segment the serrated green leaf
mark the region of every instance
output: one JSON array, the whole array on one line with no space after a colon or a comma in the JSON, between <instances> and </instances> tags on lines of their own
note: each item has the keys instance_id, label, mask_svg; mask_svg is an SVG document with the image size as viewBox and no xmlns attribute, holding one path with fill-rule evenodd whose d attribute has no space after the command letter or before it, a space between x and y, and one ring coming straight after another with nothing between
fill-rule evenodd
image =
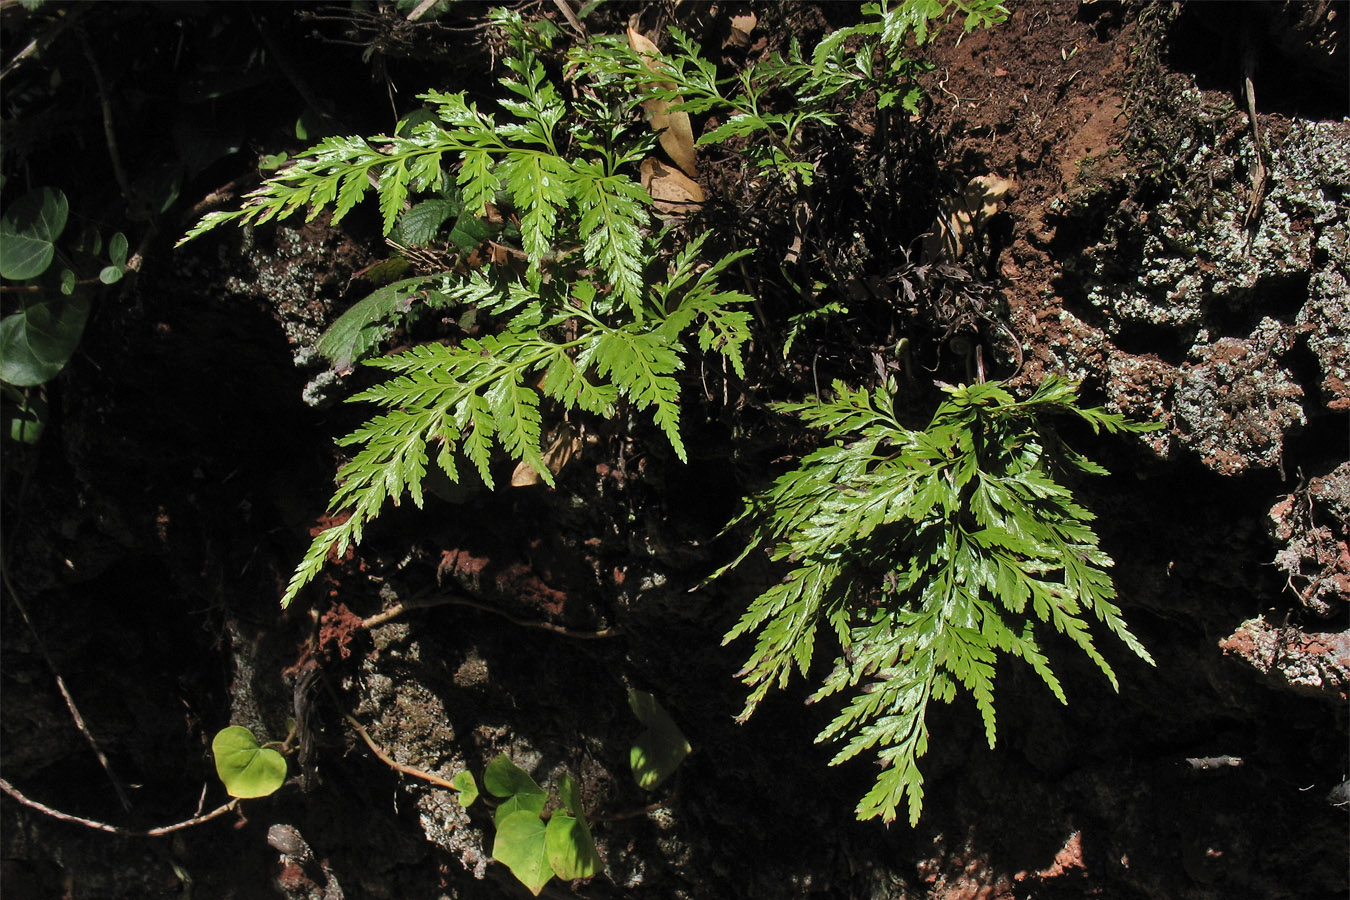
<instances>
[{"instance_id":1,"label":"serrated green leaf","mask_svg":"<svg viewBox=\"0 0 1350 900\"><path fill-rule=\"evenodd\" d=\"M401 244L414 245L426 244L434 239L442 224L449 218L459 214L459 203L443 198L434 198L417 203L400 216L397 228L393 234Z\"/></svg>"},{"instance_id":2,"label":"serrated green leaf","mask_svg":"<svg viewBox=\"0 0 1350 900\"><path fill-rule=\"evenodd\" d=\"M356 303L339 317L323 334L316 344L316 349L339 371L346 371L392 333L393 327L400 317L410 311L422 290L439 282L440 278L420 276L403 280L384 286Z\"/></svg>"}]
</instances>

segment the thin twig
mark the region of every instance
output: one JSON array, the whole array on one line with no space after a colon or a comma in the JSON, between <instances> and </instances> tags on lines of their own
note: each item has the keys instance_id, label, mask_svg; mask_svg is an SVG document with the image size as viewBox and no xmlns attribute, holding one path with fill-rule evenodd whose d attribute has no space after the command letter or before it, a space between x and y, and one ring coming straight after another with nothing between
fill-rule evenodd
<instances>
[{"instance_id":1,"label":"thin twig","mask_svg":"<svg viewBox=\"0 0 1350 900\"><path fill-rule=\"evenodd\" d=\"M572 28L584 39L588 36L586 30L575 13L572 9L568 0L554 0L555 5L562 13Z\"/></svg>"},{"instance_id":2,"label":"thin twig","mask_svg":"<svg viewBox=\"0 0 1350 900\"><path fill-rule=\"evenodd\" d=\"M458 791L459 789L453 782L436 775L399 763L377 744L373 740L358 720L349 714L343 714L348 722L357 732L372 752L383 762L400 773L423 780L444 787Z\"/></svg>"},{"instance_id":3,"label":"thin twig","mask_svg":"<svg viewBox=\"0 0 1350 900\"><path fill-rule=\"evenodd\" d=\"M115 177L125 201L130 208L136 205L132 190L120 157L113 120L113 110L101 71L84 30L76 30L82 47L94 75L96 89L99 97L106 141Z\"/></svg>"},{"instance_id":4,"label":"thin twig","mask_svg":"<svg viewBox=\"0 0 1350 900\"><path fill-rule=\"evenodd\" d=\"M12 581L6 566L0 566L0 576L14 603L28 627L38 648L54 678L58 688L78 729L86 739L106 773L123 808L129 812L132 807L131 802L119 778L115 775L105 754L87 726L66 685L62 676L39 634L21 599L20 595Z\"/></svg>"},{"instance_id":5,"label":"thin twig","mask_svg":"<svg viewBox=\"0 0 1350 900\"><path fill-rule=\"evenodd\" d=\"M1255 165L1252 172L1252 184L1248 207L1244 217L1244 227L1253 231L1258 222L1267 187L1268 171L1266 164L1266 151L1260 128L1260 121L1256 110L1254 86L1252 77L1255 67L1255 54L1249 41L1244 56L1244 90L1255 149Z\"/></svg>"},{"instance_id":6,"label":"thin twig","mask_svg":"<svg viewBox=\"0 0 1350 900\"><path fill-rule=\"evenodd\" d=\"M386 623L411 610L447 605L462 606L497 615L519 626L534 628L577 639L601 639L615 637L622 633L620 628L608 628L597 631L580 631L546 622L517 618L491 605L465 597L443 594L428 596L420 594L404 602L399 602L390 608L363 620L361 626L368 630Z\"/></svg>"},{"instance_id":7,"label":"thin twig","mask_svg":"<svg viewBox=\"0 0 1350 900\"><path fill-rule=\"evenodd\" d=\"M83 825L90 828L118 835L138 837L158 837L201 824L221 816L237 807L239 800L236 798L209 813L170 825L144 830L130 829L64 813L30 799L13 787L7 780L0 778L0 789L20 803L56 819Z\"/></svg>"},{"instance_id":8,"label":"thin twig","mask_svg":"<svg viewBox=\"0 0 1350 900\"><path fill-rule=\"evenodd\" d=\"M429 10L436 4L437 0L423 0L410 12L406 18L410 22L414 22L421 18Z\"/></svg>"},{"instance_id":9,"label":"thin twig","mask_svg":"<svg viewBox=\"0 0 1350 900\"><path fill-rule=\"evenodd\" d=\"M44 52L61 33L77 22L84 10L75 7L57 11L61 18L51 24L47 29L32 40L0 69L0 80L13 73L19 65L28 60L40 58Z\"/></svg>"}]
</instances>

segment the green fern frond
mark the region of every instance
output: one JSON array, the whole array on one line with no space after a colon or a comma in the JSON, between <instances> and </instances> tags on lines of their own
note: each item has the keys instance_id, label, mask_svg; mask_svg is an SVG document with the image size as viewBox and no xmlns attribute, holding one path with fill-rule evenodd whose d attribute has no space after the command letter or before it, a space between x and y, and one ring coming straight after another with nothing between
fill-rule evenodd
<instances>
[{"instance_id":1,"label":"green fern frond","mask_svg":"<svg viewBox=\"0 0 1350 900\"><path fill-rule=\"evenodd\" d=\"M389 379L349 399L377 406L379 413L338 443L350 451L328 509L338 523L317 535L288 586L282 602L288 605L334 553L345 553L388 503L424 503L423 483L432 464L457 481L461 461L468 460L489 488L499 456L527 464L550 486L555 482L540 445L548 416L574 409L613 418L622 397L633 410L649 413L682 461L687 456L680 432L680 375L692 348L722 356L737 374L744 374L743 349L750 337L746 294L719 289L718 277L748 250L703 263L704 234L676 255L665 279L647 283L658 269L656 242L648 235L650 198L630 170L654 141L647 133L629 137L623 103L606 105L591 91L570 105L528 49L530 41L518 40L500 83L507 95L492 113L482 112L461 93L424 93L436 116L394 136L326 138L246 197L241 209L211 213L187 233L185 241L228 222L257 225L304 211L309 219L329 208L336 223L374 189L384 232L414 244L435 239L449 220L482 215L496 204L517 220L527 270L410 279L382 288L351 309L321 341L321 350L343 370L371 349L409 309L410 295L425 291L437 309L459 304L484 330L454 346L425 345L368 363L385 371ZM472 250L483 228L461 237ZM578 107L590 116L568 121Z\"/></svg>"},{"instance_id":2,"label":"green fern frond","mask_svg":"<svg viewBox=\"0 0 1350 900\"><path fill-rule=\"evenodd\" d=\"M924 716L930 701L951 702L962 692L975 700L991 747L997 734L994 695L995 665L1000 653L1024 660L1062 703L1066 696L1036 639L1036 625L1045 624L1072 639L1116 687L1116 676L1095 645L1089 622L1095 617L1143 660L1153 662L1120 617L1109 573L1110 558L1099 550L1090 515L1053 476L1055 461L1040 436L1049 413L1068 413L1112 431L1149 430L1117 415L1078 406L1075 385L1051 376L1023 402L997 383L948 388L948 396L924 432L905 429L895 420L890 387L869 392L835 385L836 398L780 406L827 432L830 443L806 457L756 502L759 518L754 540L772 545L771 557L793 565L784 581L759 595L725 640L756 634L756 644L742 675L750 690L743 720L773 687L785 687L793 668L805 675L821 624L828 621L840 644L834 670L813 700L851 691L852 697L817 739L844 741L834 764L873 749L886 768L858 808L860 818L894 819L903 804L913 825L921 812L923 778L917 763L928 747Z\"/></svg>"}]
</instances>

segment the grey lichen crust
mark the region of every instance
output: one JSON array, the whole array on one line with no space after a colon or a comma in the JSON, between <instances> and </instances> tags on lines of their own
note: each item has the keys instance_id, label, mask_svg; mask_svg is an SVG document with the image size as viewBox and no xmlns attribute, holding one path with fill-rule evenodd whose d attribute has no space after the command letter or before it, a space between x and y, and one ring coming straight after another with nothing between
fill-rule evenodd
<instances>
[{"instance_id":1,"label":"grey lichen crust","mask_svg":"<svg viewBox=\"0 0 1350 900\"><path fill-rule=\"evenodd\" d=\"M1125 200L1103 225L1095 242L1065 264L1066 273L1078 283L1086 305L1064 313L1065 327L1075 338L1055 353L1067 371L1108 381L1107 392L1116 407L1136 417L1163 417L1171 427L1151 440L1161 456L1187 447L1214 470L1226 474L1281 466L1284 437L1318 411L1308 406L1315 393L1329 410L1350 409L1350 152L1350 121L1262 121L1268 179L1262 200L1249 222L1257 150L1248 117L1229 101L1198 91L1185 76L1168 76L1164 96L1137 110L1127 150L1136 163ZM1320 383L1300 383L1289 355L1302 345L1318 360ZM1165 360L1149 349L1170 344L1184 352ZM1064 206L1092 204L1094 197L1069 198Z\"/></svg>"}]
</instances>

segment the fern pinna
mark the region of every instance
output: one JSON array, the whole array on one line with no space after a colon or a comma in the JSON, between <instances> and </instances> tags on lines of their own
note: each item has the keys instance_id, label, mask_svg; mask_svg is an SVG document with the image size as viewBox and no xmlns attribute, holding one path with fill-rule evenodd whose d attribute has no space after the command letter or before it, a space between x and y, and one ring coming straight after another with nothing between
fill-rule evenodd
<instances>
[{"instance_id":1,"label":"fern pinna","mask_svg":"<svg viewBox=\"0 0 1350 900\"><path fill-rule=\"evenodd\" d=\"M821 630L838 643L836 665L812 700L848 692L850 699L817 740L844 741L833 765L874 748L884 769L857 809L859 817L893 820L904 802L911 825L918 823L924 784L917 764L928 748L925 714L931 701L951 702L961 688L970 693L980 711L991 748L995 741L994 674L1000 652L1025 660L1062 703L1066 696L1037 641L1036 624L1045 622L1077 644L1116 686L1115 675L1094 644L1088 625L1094 617L1144 661L1152 658L1123 622L1107 569L1111 564L1091 526L1092 517L1052 475L1055 463L1101 475L1104 469L1059 444L1052 453L1039 425L1049 413L1070 413L1109 433L1149 429L1103 410L1078 406L1074 384L1048 376L1028 399L1019 402L998 382L950 388L926 431L907 430L896 420L889 386L869 392L835 384L836 400L780 405L814 426L828 428L827 445L810 454L751 505L758 521L754 544L770 543L772 559L790 562L788 576L758 597L725 640L754 633L757 643L742 675L752 689L740 720L748 718L772 686L785 687L793 668L806 675Z\"/></svg>"},{"instance_id":2,"label":"fern pinna","mask_svg":"<svg viewBox=\"0 0 1350 900\"><path fill-rule=\"evenodd\" d=\"M251 193L240 210L211 212L184 237L185 241L224 223L259 224L307 209L309 220L328 207L337 223L373 186L387 235L408 215L419 216L430 200L404 211L413 192L453 194L467 214L482 215L492 203L515 218L527 267L415 278L373 294L337 343L364 348L370 341L353 336L414 289L434 290L437 303L477 308L496 330L453 346L430 344L369 362L395 377L350 399L386 409L338 443L356 450L341 470L329 512L351 514L316 537L285 590L283 606L317 575L331 552L342 555L388 502L410 497L420 508L429 461L457 481L462 455L492 487L491 461L496 445L553 484L540 447L546 403L613 418L622 402L638 411L649 410L681 460L686 456L679 432L680 371L691 344L721 355L742 375L742 348L749 337L748 295L717 288L719 273L749 250L726 255L710 265L699 261L707 236L699 236L659 265L648 215L649 196L628 173L652 142L645 134L629 138L621 104L588 103L584 115L565 104L540 63L524 48L507 60L501 118L479 111L463 94L427 93L436 116L400 136L328 138Z\"/></svg>"}]
</instances>

